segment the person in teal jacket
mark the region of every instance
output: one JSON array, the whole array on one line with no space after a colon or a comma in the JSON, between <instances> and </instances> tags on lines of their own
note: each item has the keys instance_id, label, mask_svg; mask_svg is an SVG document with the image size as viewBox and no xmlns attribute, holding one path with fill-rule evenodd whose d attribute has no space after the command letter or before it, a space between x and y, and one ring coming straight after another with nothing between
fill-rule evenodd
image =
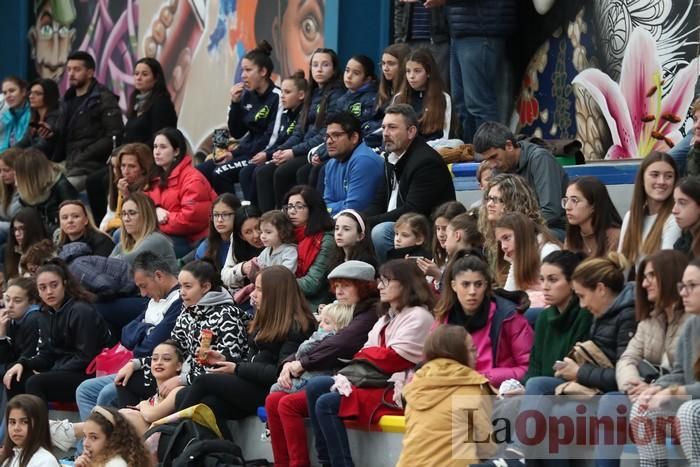
<instances>
[{"instance_id":1,"label":"person in teal jacket","mask_svg":"<svg viewBox=\"0 0 700 467\"><path fill-rule=\"evenodd\" d=\"M538 317L535 327L535 336L534 345L531 351L528 370L523 379L524 384L530 377L545 376L554 376L553 364L558 360L563 360L576 342L588 340L593 317L590 312L580 306L578 298L572 288L571 279L573 272L582 259L581 254L568 251L555 251L546 256L543 261L540 272L545 301L548 306Z\"/></svg>"},{"instance_id":2,"label":"person in teal jacket","mask_svg":"<svg viewBox=\"0 0 700 467\"><path fill-rule=\"evenodd\" d=\"M2 91L5 97L6 108L0 114L0 152L5 150L13 146L23 138L29 127L31 112L27 98L28 94L28 84L23 80L15 76L7 76L2 83Z\"/></svg>"},{"instance_id":3,"label":"person in teal jacket","mask_svg":"<svg viewBox=\"0 0 700 467\"><path fill-rule=\"evenodd\" d=\"M358 211L364 211L373 199L378 183L382 180L384 160L362 141L361 122L357 117L348 112L340 112L329 116L326 120L327 150L331 158L325 166L325 183L323 197L329 211L332 216L345 209L354 209Z\"/></svg>"}]
</instances>

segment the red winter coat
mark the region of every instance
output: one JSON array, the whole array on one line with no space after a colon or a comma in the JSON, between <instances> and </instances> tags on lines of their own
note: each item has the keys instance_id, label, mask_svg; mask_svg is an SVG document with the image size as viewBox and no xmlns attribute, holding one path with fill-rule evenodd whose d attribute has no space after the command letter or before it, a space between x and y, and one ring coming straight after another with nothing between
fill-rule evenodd
<instances>
[{"instance_id":1,"label":"red winter coat","mask_svg":"<svg viewBox=\"0 0 700 467\"><path fill-rule=\"evenodd\" d=\"M167 187L161 188L159 178L152 180L149 190L145 192L154 202L157 207L161 207L169 212L168 220L160 226L160 231L167 235L184 236L191 244L203 238L208 234L211 205L217 196L206 179L192 164L191 156L186 155L169 175Z\"/></svg>"}]
</instances>

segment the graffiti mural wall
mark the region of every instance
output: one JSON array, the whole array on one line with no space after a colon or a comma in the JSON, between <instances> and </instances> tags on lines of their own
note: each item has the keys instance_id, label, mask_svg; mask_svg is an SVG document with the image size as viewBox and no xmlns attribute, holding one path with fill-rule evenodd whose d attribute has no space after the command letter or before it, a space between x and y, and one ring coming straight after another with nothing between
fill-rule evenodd
<instances>
[{"instance_id":1,"label":"graffiti mural wall","mask_svg":"<svg viewBox=\"0 0 700 467\"><path fill-rule=\"evenodd\" d=\"M520 85L516 94L513 124L519 132L549 138L579 138L584 144L584 155L589 159L644 156L644 148L662 148L676 141L689 120L682 107L697 76L700 29L700 3L695 0L524 0L518 3L523 9L520 32L511 45L513 62ZM42 76L57 79L65 90L64 63L69 52L78 48L92 52L98 61L97 78L112 88L125 108L132 86L133 63L142 56L156 57L163 65L180 119L180 125L195 149L225 122L229 88L238 80L240 57L264 38L273 45L276 76L285 76L299 69L306 69L312 50L323 45L325 0L34 0L36 21L27 31L37 72ZM652 81L657 78L658 95L632 102L621 81L632 81L638 77L650 90ZM619 136L630 130L634 141L622 142ZM636 71L625 73L625 60ZM685 69L685 83L676 84ZM583 71L597 69L601 75ZM646 34L633 34L636 29Z\"/></svg>"},{"instance_id":2,"label":"graffiti mural wall","mask_svg":"<svg viewBox=\"0 0 700 467\"><path fill-rule=\"evenodd\" d=\"M97 79L106 84L119 96L123 109L133 88L132 69L136 60L144 55L160 60L168 78L169 87L179 115L179 125L195 149L216 129L225 124L230 88L240 76L240 58L264 38L273 45L276 77L285 76L298 69L307 70L311 52L324 44L324 0L88 0L37 0L34 4L36 21L27 33L32 47L32 57L39 75L58 80L63 91L68 85L63 73L66 58L72 49L88 50L97 59Z\"/></svg>"},{"instance_id":3,"label":"graffiti mural wall","mask_svg":"<svg viewBox=\"0 0 700 467\"><path fill-rule=\"evenodd\" d=\"M539 12L531 11L527 20L531 25L529 30L547 31L547 35L531 46L534 52L525 68L515 107L519 132L537 135L544 138L577 138L584 143L584 155L589 159L642 157L652 149L665 149L680 138L683 125L688 123L687 109L692 99L699 70L698 51L700 32L700 4L694 0L572 0L568 1L534 0ZM625 132L633 134L628 141L623 141ZM655 79L657 88L652 94Z\"/></svg>"}]
</instances>

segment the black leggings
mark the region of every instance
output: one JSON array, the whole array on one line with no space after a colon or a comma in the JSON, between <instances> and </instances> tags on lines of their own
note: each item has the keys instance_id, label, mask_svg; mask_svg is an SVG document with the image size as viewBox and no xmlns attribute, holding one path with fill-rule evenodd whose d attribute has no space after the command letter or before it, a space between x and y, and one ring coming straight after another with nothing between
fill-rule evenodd
<instances>
[{"instance_id":1,"label":"black leggings","mask_svg":"<svg viewBox=\"0 0 700 467\"><path fill-rule=\"evenodd\" d=\"M75 393L78 386L84 381L95 376L85 374L85 372L69 371L47 371L47 372L36 374L29 377L26 382L25 389L25 393L35 395L48 402L76 402Z\"/></svg>"},{"instance_id":2,"label":"black leggings","mask_svg":"<svg viewBox=\"0 0 700 467\"><path fill-rule=\"evenodd\" d=\"M271 163L264 166L256 173L256 184L257 196L260 209L264 211L274 209L274 206L280 206L284 196L292 187L298 184L307 184L308 177L300 181L297 177L297 171L307 165L306 156L296 157L278 166Z\"/></svg>"},{"instance_id":3,"label":"black leggings","mask_svg":"<svg viewBox=\"0 0 700 467\"><path fill-rule=\"evenodd\" d=\"M176 396L176 403L179 410L201 403L208 405L216 414L218 422L229 419L236 420L255 414L258 407L263 406L271 385L263 386L251 382L236 375L210 374L205 374L197 377L189 388L181 389Z\"/></svg>"},{"instance_id":4,"label":"black leggings","mask_svg":"<svg viewBox=\"0 0 700 467\"><path fill-rule=\"evenodd\" d=\"M117 385L118 402L119 408L123 408L127 406L136 406L140 402L149 398L156 394L157 388L155 381L154 381L148 386L145 385L145 380L143 371L134 371L126 386Z\"/></svg>"}]
</instances>

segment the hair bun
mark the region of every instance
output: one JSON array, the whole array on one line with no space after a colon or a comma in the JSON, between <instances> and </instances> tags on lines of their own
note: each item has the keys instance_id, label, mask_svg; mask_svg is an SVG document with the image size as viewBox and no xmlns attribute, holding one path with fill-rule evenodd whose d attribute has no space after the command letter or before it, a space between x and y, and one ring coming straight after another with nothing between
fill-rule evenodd
<instances>
[{"instance_id":1,"label":"hair bun","mask_svg":"<svg viewBox=\"0 0 700 467\"><path fill-rule=\"evenodd\" d=\"M629 262L625 256L620 253L616 251L611 251L606 256L607 260L611 262L615 268L621 271L625 271L629 266Z\"/></svg>"},{"instance_id":2,"label":"hair bun","mask_svg":"<svg viewBox=\"0 0 700 467\"><path fill-rule=\"evenodd\" d=\"M271 56L273 48L267 41L263 39L262 41L257 44L256 50L265 54L266 55Z\"/></svg>"}]
</instances>

